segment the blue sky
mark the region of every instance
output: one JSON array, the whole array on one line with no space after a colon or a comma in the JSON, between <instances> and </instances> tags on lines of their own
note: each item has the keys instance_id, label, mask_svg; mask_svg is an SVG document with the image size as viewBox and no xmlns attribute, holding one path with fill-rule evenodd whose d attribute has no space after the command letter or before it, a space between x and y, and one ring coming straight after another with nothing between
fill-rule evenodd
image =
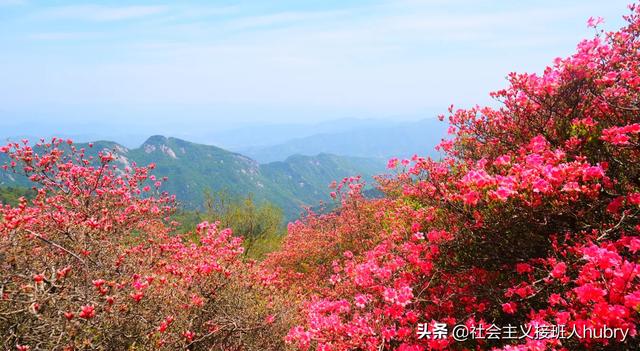
<instances>
[{"instance_id":1,"label":"blue sky","mask_svg":"<svg viewBox=\"0 0 640 351\"><path fill-rule=\"evenodd\" d=\"M206 128L226 128L253 123L312 122L346 117L408 119L431 117L444 111L449 104L465 105L490 103L487 92L505 86L504 76L511 71L541 71L554 57L570 55L579 40L594 34L585 24L589 16L604 16L607 30L622 26L621 15L625 14L627 1L468 1L464 0L296 1L64 1L0 0L0 126L6 134L31 134L58 129L70 134L106 131L164 133Z\"/></svg>"}]
</instances>

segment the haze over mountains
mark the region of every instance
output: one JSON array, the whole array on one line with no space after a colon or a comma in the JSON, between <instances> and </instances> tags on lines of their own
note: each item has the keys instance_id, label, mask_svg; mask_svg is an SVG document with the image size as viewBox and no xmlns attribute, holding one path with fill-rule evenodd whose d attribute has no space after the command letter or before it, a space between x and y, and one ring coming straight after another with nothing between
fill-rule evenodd
<instances>
[{"instance_id":1,"label":"haze over mountains","mask_svg":"<svg viewBox=\"0 0 640 351\"><path fill-rule=\"evenodd\" d=\"M312 156L322 153L328 153L347 156L391 158L389 157L409 157L416 153L425 156L435 156L434 147L446 133L446 123L430 118L415 121L399 121L380 119L367 119L345 118L326 122L312 123L255 124L230 128L217 125L209 126L205 123L198 125L148 127L142 130L134 124L125 130L111 128L106 125L80 125L61 129L67 133L60 133L59 126L0 121L4 134L3 139L19 140L23 138L34 140L44 137L48 138L54 136L73 139L78 142L87 142L95 140L111 140L129 148L137 148L148 138L149 132L166 135L169 129L171 136L202 144L213 145L249 156L261 163L276 161L284 161L287 157L297 154Z\"/></svg>"},{"instance_id":2,"label":"haze over mountains","mask_svg":"<svg viewBox=\"0 0 640 351\"><path fill-rule=\"evenodd\" d=\"M264 146L240 147L236 150L261 162L270 162L284 159L289 155L293 154L312 155L320 153L328 153L361 157L370 157L387 159L393 157L403 157L408 158L415 154L437 157L434 148L445 135L446 124L436 119L426 119L415 122L371 123L362 127L330 132L320 132L307 136L294 138L283 142Z\"/></svg>"}]
</instances>

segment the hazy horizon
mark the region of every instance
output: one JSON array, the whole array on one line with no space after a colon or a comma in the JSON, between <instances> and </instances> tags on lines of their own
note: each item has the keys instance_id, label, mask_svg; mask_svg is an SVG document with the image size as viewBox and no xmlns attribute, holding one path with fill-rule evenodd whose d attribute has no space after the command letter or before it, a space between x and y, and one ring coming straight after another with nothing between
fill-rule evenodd
<instances>
[{"instance_id":1,"label":"hazy horizon","mask_svg":"<svg viewBox=\"0 0 640 351\"><path fill-rule=\"evenodd\" d=\"M111 2L0 0L0 137L57 135L135 138L157 134L188 138L203 133L217 133L245 127L296 123L310 125L344 118L377 119L393 121L431 119L451 105L493 104L487 93L507 85L504 78L510 71L539 71L556 57L571 54L580 39L594 35L585 22L590 16L603 15L607 30L619 27L627 10L625 2L570 1L561 3L548 1L517 5L505 2L478 4L467 1L322 1L269 3L223 1L215 5L202 1L169 2L148 0Z\"/></svg>"},{"instance_id":2,"label":"hazy horizon","mask_svg":"<svg viewBox=\"0 0 640 351\"><path fill-rule=\"evenodd\" d=\"M138 125L141 129L112 129L108 127L94 124L76 124L76 128L68 132L61 131L53 132L56 122L48 121L35 125L24 122L14 121L13 129L17 131L22 130L27 130L31 132L0 135L0 141L20 141L26 139L32 144L36 143L41 139L47 140L53 137L73 140L82 143L98 141L110 141L118 143L128 148L137 148L141 146L150 138L156 136L171 137L197 143L221 147L234 151L238 151L251 147L267 146L326 133L332 134L363 129L374 129L417 124L424 120L435 119L435 118L407 119L361 118L345 118L323 121L275 122L264 122L240 124L231 124L225 127L221 126L214 126L207 128L195 126L174 131L171 127L158 128L149 130L144 125ZM443 121L442 128L437 129L444 133L445 125ZM256 137L264 139L252 141Z\"/></svg>"}]
</instances>

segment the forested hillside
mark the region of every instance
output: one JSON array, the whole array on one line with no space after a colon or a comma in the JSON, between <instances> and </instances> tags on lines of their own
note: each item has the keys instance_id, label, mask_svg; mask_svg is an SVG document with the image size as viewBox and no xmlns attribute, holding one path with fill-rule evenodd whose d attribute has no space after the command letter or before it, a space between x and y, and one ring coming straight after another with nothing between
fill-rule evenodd
<instances>
[{"instance_id":1,"label":"forested hillside","mask_svg":"<svg viewBox=\"0 0 640 351\"><path fill-rule=\"evenodd\" d=\"M313 207L318 205L320 201L330 202L328 187L331 182L353 175L360 175L372 184L372 176L383 173L385 164L382 159L349 157L326 154L320 154L316 156L292 156L281 162L262 164L245 156L213 146L193 143L181 139L152 136L137 149L129 149L114 142L104 141L76 144L77 148L86 150L87 155L97 157L98 152L105 151L112 152L117 166L123 169L134 164L144 165L152 163L156 165L158 174L168 178L163 189L176 195L181 207L188 210L201 209L206 191L213 192L226 191L231 197L242 198L251 195L256 202L268 201L283 209L286 218L292 219L304 212L303 207L308 206ZM16 186L29 187L29 181L20 175L0 170L0 185L5 186ZM61 147L68 150L66 146Z\"/></svg>"}]
</instances>

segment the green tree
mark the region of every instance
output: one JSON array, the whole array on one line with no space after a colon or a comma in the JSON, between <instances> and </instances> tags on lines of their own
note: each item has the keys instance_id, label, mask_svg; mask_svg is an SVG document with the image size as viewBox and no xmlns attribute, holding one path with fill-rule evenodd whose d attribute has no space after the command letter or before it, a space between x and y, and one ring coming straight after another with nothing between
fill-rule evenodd
<instances>
[{"instance_id":1,"label":"green tree","mask_svg":"<svg viewBox=\"0 0 640 351\"><path fill-rule=\"evenodd\" d=\"M21 197L29 199L33 198L35 196L35 192L32 189L13 187L0 187L0 204L8 204L12 206L16 206L19 202Z\"/></svg>"},{"instance_id":2,"label":"green tree","mask_svg":"<svg viewBox=\"0 0 640 351\"><path fill-rule=\"evenodd\" d=\"M181 212L174 217L181 223L178 231L183 232L191 230L196 224L202 221L220 221L220 228L231 228L235 234L244 238L245 255L250 258L261 259L268 253L277 249L284 234L284 218L282 209L268 202L256 202L251 195L241 198L233 198L228 191L222 190L214 193L205 190L204 210L195 212Z\"/></svg>"}]
</instances>

